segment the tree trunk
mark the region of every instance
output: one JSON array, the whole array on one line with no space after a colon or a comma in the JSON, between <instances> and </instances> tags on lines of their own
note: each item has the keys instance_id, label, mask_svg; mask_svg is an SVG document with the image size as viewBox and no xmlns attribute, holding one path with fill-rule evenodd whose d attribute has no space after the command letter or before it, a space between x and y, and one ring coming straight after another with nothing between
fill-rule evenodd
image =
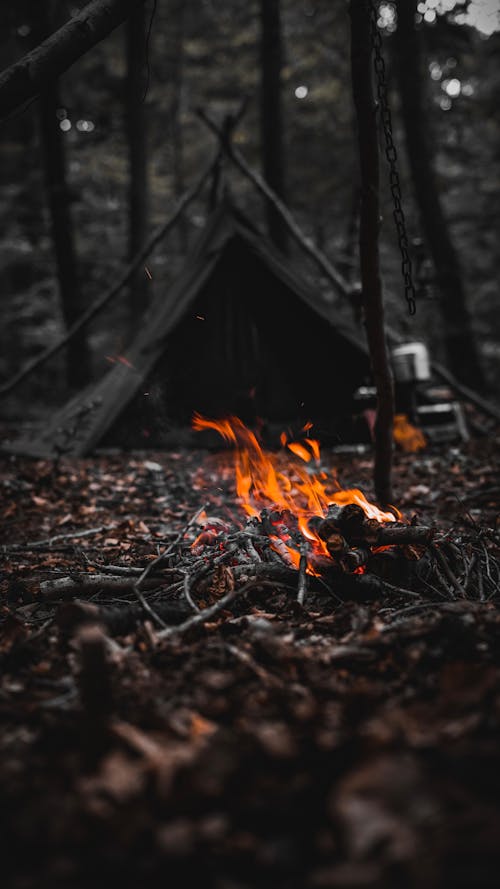
<instances>
[{"instance_id":1,"label":"tree trunk","mask_svg":"<svg viewBox=\"0 0 500 889\"><path fill-rule=\"evenodd\" d=\"M146 64L146 14L144 6L138 6L131 14L127 22L126 35L127 51L126 106L126 124L129 165L129 221L127 258L129 263L139 251L146 239L148 206L147 161L145 134L146 128L146 119L144 99ZM147 307L149 295L148 281L144 269L140 269L131 282L129 290L129 303L130 331L132 335L136 332L137 326Z\"/></svg>"},{"instance_id":2,"label":"tree trunk","mask_svg":"<svg viewBox=\"0 0 500 889\"><path fill-rule=\"evenodd\" d=\"M387 504L392 501L391 478L393 445L392 438L394 407L393 381L386 346L384 324L384 311L379 266L379 251L378 244L380 219L379 202L379 167L376 116L372 79L372 52L370 34L370 0L351 0L350 6L351 22L351 65L353 94L358 126L358 140L361 186L360 233L359 239L362 294L367 336L374 379L377 391L377 412L374 430L375 443L374 484L376 495L380 503Z\"/></svg>"},{"instance_id":3,"label":"tree trunk","mask_svg":"<svg viewBox=\"0 0 500 889\"><path fill-rule=\"evenodd\" d=\"M406 137L406 143L415 195L421 219L421 224L436 271L438 288L440 292L440 307L444 325L444 338L450 366L456 377L472 387L479 388L484 387L484 380L471 327L471 321L467 306L459 260L451 238L439 195L436 177L433 166L433 154L429 129L429 122L423 110L422 88L425 76L421 64L420 41L415 25L415 0L397 0L398 25L394 39L397 63L396 67L401 99L401 107Z\"/></svg>"},{"instance_id":4,"label":"tree trunk","mask_svg":"<svg viewBox=\"0 0 500 889\"><path fill-rule=\"evenodd\" d=\"M260 107L261 136L264 179L281 199L285 200L284 152L281 86L282 51L280 0L261 0L261 39L260 50L261 72ZM266 204L269 234L274 243L285 252L287 248L287 233L281 217L271 202Z\"/></svg>"},{"instance_id":5,"label":"tree trunk","mask_svg":"<svg viewBox=\"0 0 500 889\"><path fill-rule=\"evenodd\" d=\"M66 329L70 328L82 313L84 308L79 286L70 205L70 195L66 179L64 134L59 125L56 113L61 104L57 80L53 81L40 93L39 108L40 131L43 159L43 168L49 206L50 224L56 263L62 314ZM88 381L90 374L90 358L86 334L83 330L68 343L67 356L67 381L70 387L79 388ZM51 29L50 6L33 0L30 4L34 35L42 40Z\"/></svg>"},{"instance_id":6,"label":"tree trunk","mask_svg":"<svg viewBox=\"0 0 500 889\"><path fill-rule=\"evenodd\" d=\"M57 31L49 36L44 42L0 74L0 120L4 119L25 102L40 94L41 90L65 71L79 58L126 20L133 9L143 4L146 0L93 0ZM43 7L47 0L39 0L39 6Z\"/></svg>"},{"instance_id":7,"label":"tree trunk","mask_svg":"<svg viewBox=\"0 0 500 889\"><path fill-rule=\"evenodd\" d=\"M174 194L176 201L185 191L184 171L183 140L181 117L183 97L183 84L185 53L184 49L187 9L186 0L170 0L167 9L169 24L164 51L164 61L166 76L166 83L164 87L165 105L168 117L169 129L169 139L171 150L171 164ZM189 222L182 217L177 228L177 235L181 252L186 253L189 245Z\"/></svg>"}]
</instances>

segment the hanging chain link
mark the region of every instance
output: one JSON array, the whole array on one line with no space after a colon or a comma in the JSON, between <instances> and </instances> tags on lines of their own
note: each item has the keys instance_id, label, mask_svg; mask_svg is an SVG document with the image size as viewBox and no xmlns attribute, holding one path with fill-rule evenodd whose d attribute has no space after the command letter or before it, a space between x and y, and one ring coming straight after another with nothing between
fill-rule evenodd
<instances>
[{"instance_id":1,"label":"hanging chain link","mask_svg":"<svg viewBox=\"0 0 500 889\"><path fill-rule=\"evenodd\" d=\"M388 94L385 63L382 53L382 38L378 25L378 0L369 0L370 14L371 34L374 57L374 64L379 113L382 124L385 142L385 153L389 169L389 183L394 206L393 213L402 263L401 268L404 281L405 295L410 315L415 315L416 309L416 293L412 275L412 265L409 253L409 247L405 216L402 204L402 196L400 180L397 162L397 151L393 139L392 118L388 100Z\"/></svg>"}]
</instances>

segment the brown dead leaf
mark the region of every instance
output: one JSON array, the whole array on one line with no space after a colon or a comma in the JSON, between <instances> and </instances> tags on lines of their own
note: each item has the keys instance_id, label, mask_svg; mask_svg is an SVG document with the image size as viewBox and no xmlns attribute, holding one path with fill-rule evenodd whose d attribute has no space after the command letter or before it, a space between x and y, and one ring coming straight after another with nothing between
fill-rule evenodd
<instances>
[{"instance_id":1,"label":"brown dead leaf","mask_svg":"<svg viewBox=\"0 0 500 889\"><path fill-rule=\"evenodd\" d=\"M191 715L191 724L190 729L191 737L196 740L196 739L212 735L217 729L217 725L213 722L204 718L203 716L195 711Z\"/></svg>"},{"instance_id":2,"label":"brown dead leaf","mask_svg":"<svg viewBox=\"0 0 500 889\"><path fill-rule=\"evenodd\" d=\"M47 499L40 497L36 495L32 495L32 498L31 496L32 501L36 506L43 507L49 504L49 502Z\"/></svg>"},{"instance_id":3,"label":"brown dead leaf","mask_svg":"<svg viewBox=\"0 0 500 889\"><path fill-rule=\"evenodd\" d=\"M148 534L148 536L151 532L148 526L142 521L142 520L138 522L136 526L136 530L137 530L144 534Z\"/></svg>"},{"instance_id":4,"label":"brown dead leaf","mask_svg":"<svg viewBox=\"0 0 500 889\"><path fill-rule=\"evenodd\" d=\"M66 513L57 523L58 527L68 523L68 522L73 521L73 515L70 513Z\"/></svg>"},{"instance_id":5,"label":"brown dead leaf","mask_svg":"<svg viewBox=\"0 0 500 889\"><path fill-rule=\"evenodd\" d=\"M209 591L214 597L219 598L231 591L234 590L235 585L233 571L228 567L223 565L219 565L214 570L209 588Z\"/></svg>"}]
</instances>

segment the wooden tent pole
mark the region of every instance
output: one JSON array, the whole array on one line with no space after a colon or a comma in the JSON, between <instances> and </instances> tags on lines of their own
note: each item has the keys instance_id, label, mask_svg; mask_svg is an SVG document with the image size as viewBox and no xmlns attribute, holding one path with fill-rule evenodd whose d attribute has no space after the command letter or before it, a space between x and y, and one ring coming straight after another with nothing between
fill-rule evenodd
<instances>
[{"instance_id":1,"label":"wooden tent pole","mask_svg":"<svg viewBox=\"0 0 500 889\"><path fill-rule=\"evenodd\" d=\"M353 95L358 127L358 142L361 183L361 200L359 245L363 303L367 336L373 375L377 393L377 409L374 430L374 485L377 498L383 505L392 502L392 485L391 481L393 446L394 392L384 326L384 310L379 261L379 237L380 219L379 196L379 162L377 124L372 79L372 48L370 24L370 0L351 0L350 6L351 24L351 67Z\"/></svg>"},{"instance_id":2,"label":"wooden tent pole","mask_svg":"<svg viewBox=\"0 0 500 889\"><path fill-rule=\"evenodd\" d=\"M345 278L337 271L327 258L302 231L290 212L283 202L264 180L259 173L249 166L243 156L226 136L222 128L202 109L197 109L197 114L200 118L218 139L222 150L234 164L252 183L255 187L278 211L292 236L299 245L316 263L342 296L349 296L352 290Z\"/></svg>"}]
</instances>

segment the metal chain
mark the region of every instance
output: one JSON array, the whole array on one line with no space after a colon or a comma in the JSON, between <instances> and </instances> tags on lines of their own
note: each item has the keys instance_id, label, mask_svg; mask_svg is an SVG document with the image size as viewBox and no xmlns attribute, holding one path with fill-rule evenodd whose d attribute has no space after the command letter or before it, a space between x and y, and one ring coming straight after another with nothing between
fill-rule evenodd
<instances>
[{"instance_id":1,"label":"metal chain","mask_svg":"<svg viewBox=\"0 0 500 889\"><path fill-rule=\"evenodd\" d=\"M382 37L377 23L378 19L378 0L369 0L370 12L371 35L374 57L374 64L379 113L382 124L385 142L385 153L389 169L389 177L390 189L394 205L393 216L395 223L402 262L401 268L404 281L405 293L409 314L414 315L416 311L416 293L412 275L412 265L409 253L409 246L405 216L402 204L402 196L400 180L397 163L397 151L393 139L392 118L388 100L388 94L385 63L382 53Z\"/></svg>"}]
</instances>

